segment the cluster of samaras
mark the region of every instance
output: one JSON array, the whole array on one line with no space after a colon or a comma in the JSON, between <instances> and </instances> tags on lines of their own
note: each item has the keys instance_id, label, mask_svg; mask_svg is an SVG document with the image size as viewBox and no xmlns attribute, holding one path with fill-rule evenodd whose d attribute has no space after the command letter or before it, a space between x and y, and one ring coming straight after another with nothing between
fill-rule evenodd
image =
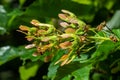
<instances>
[{"instance_id":1,"label":"cluster of samaras","mask_svg":"<svg viewBox=\"0 0 120 80\"><path fill-rule=\"evenodd\" d=\"M58 15L62 22L60 22L60 24L63 29L62 31L55 28L53 25L41 23L40 22L36 20L32 20L31 23L32 25L33 23L34 27L29 27L21 25L19 28L21 29L17 31L24 33L26 36L27 40L32 42L33 43L28 45L24 48L30 49L28 48L36 48L36 52L32 54L34 55L32 56L36 56L44 54L47 51L49 51L51 54L45 57L45 61L48 61L54 57L54 55L60 55L56 53L56 50L63 49L67 50L67 53L66 53L54 64L61 63L61 66L65 64L67 64L71 62L75 57L80 55L83 51L84 53L94 48L94 46L90 47L86 47L90 44L95 42L95 39L99 38L99 36L95 36L97 32L102 30L105 25L106 25L105 22L101 23L97 28L90 28L90 26L85 24L85 23L80 20L72 13L66 10L62 10L63 13L62 13ZM117 39L113 36L105 39L111 40L115 40Z\"/></svg>"}]
</instances>

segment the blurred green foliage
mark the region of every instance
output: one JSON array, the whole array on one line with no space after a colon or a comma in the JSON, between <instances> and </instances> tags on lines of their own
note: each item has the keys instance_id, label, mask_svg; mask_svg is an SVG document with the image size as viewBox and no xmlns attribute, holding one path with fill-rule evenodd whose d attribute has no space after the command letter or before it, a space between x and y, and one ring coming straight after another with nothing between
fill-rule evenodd
<instances>
[{"instance_id":1,"label":"blurred green foliage","mask_svg":"<svg viewBox=\"0 0 120 80\"><path fill-rule=\"evenodd\" d=\"M0 0L0 80L20 80L20 79L25 80L56 80L109 80L119 80L120 78L119 74L120 72L120 57L119 53L120 49L120 42L115 43L111 41L106 41L102 43L98 46L95 46L98 48L88 52L88 54L83 54L79 60L79 58L74 61L74 62L69 64L62 67L53 64L59 59L63 53L64 55L64 51L60 50L56 53L60 54L50 63L43 63L43 57L46 55L35 57L33 57L32 54L35 50L34 49L28 50L24 49L24 45L28 44L28 43L24 37L25 35L22 34L16 31L20 25L24 24L26 25L33 26L28 23L33 19L37 19L41 22L48 23L50 23L56 26L55 27L59 28L59 24L58 13L60 13L61 9L65 9L70 11L76 14L78 18L91 25L94 27L103 21L107 21L111 20L111 24L119 23L119 19L113 19L112 21L111 19L115 13L116 11L120 9L120 1L118 0ZM120 29L115 29L113 29L114 34L119 38L120 38ZM4 74L4 72L8 72L7 71L13 72L8 74ZM6 75L13 75L12 78ZM116 15L115 18L118 18L119 15ZM17 75L17 79L16 79L15 74ZM120 27L118 24L118 28ZM18 59L20 60L16 60L16 58ZM29 74L26 73L28 72Z\"/></svg>"}]
</instances>

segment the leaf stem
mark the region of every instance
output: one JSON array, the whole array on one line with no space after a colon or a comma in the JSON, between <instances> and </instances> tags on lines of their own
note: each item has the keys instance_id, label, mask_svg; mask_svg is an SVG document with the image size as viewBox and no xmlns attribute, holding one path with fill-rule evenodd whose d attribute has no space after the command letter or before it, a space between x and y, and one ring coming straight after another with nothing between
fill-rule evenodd
<instances>
[{"instance_id":1,"label":"leaf stem","mask_svg":"<svg viewBox=\"0 0 120 80\"><path fill-rule=\"evenodd\" d=\"M106 40L110 40L110 38L104 37L97 37L91 36L87 38L95 39Z\"/></svg>"}]
</instances>

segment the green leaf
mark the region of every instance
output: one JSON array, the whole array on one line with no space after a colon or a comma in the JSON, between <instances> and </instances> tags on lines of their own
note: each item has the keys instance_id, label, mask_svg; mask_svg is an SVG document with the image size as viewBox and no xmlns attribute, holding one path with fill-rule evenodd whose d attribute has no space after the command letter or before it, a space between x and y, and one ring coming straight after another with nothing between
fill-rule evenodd
<instances>
[{"instance_id":1,"label":"green leaf","mask_svg":"<svg viewBox=\"0 0 120 80\"><path fill-rule=\"evenodd\" d=\"M7 19L6 11L2 5L0 5L0 19L1 17L0 22L0 35L4 35L2 34L6 33L6 29Z\"/></svg>"},{"instance_id":2,"label":"green leaf","mask_svg":"<svg viewBox=\"0 0 120 80\"><path fill-rule=\"evenodd\" d=\"M53 80L54 80L55 76L57 72L57 70L59 67L58 63L56 66L55 63L59 58L60 60L60 58L65 52L65 50L60 50L55 54L58 54L54 56L56 57L54 57L52 62L51 62L49 67L48 70L48 78L52 79Z\"/></svg>"},{"instance_id":3,"label":"green leaf","mask_svg":"<svg viewBox=\"0 0 120 80\"><path fill-rule=\"evenodd\" d=\"M92 65L88 65L84 67L79 69L71 74L75 77L75 80L89 80L90 69L91 70L92 69Z\"/></svg>"},{"instance_id":4,"label":"green leaf","mask_svg":"<svg viewBox=\"0 0 120 80\"><path fill-rule=\"evenodd\" d=\"M1 47L0 50L0 65L1 65L10 60L18 56L17 52L19 52L15 49L17 48L13 48L9 46L3 46L5 47Z\"/></svg>"},{"instance_id":5,"label":"green leaf","mask_svg":"<svg viewBox=\"0 0 120 80\"><path fill-rule=\"evenodd\" d=\"M3 5L0 5L0 13L6 13L6 10L5 10Z\"/></svg>"},{"instance_id":6,"label":"green leaf","mask_svg":"<svg viewBox=\"0 0 120 80\"><path fill-rule=\"evenodd\" d=\"M74 71L76 71L76 70L84 68L84 67L89 65L91 63L84 63L75 62L71 63L67 65L65 65L61 67L59 67L55 78L54 80L60 80L65 77L73 73L75 74Z\"/></svg>"},{"instance_id":7,"label":"green leaf","mask_svg":"<svg viewBox=\"0 0 120 80\"><path fill-rule=\"evenodd\" d=\"M34 17L39 19L41 17L47 17L52 18L50 17L59 18L57 16L59 12L63 9L66 9L73 12L74 13L78 15L84 15L88 14L88 13L92 8L92 6L90 5L79 4L75 2L67 0L61 1L63 0L56 0L58 1L54 0L48 0L50 1L40 0L41 1L36 0L33 4L28 7L25 13L28 17L29 16Z\"/></svg>"},{"instance_id":8,"label":"green leaf","mask_svg":"<svg viewBox=\"0 0 120 80\"><path fill-rule=\"evenodd\" d=\"M114 29L112 30L116 36L120 39L120 29Z\"/></svg>"},{"instance_id":9,"label":"green leaf","mask_svg":"<svg viewBox=\"0 0 120 80\"><path fill-rule=\"evenodd\" d=\"M6 29L4 27L0 27L0 35L4 35L2 34L6 33Z\"/></svg>"},{"instance_id":10,"label":"green leaf","mask_svg":"<svg viewBox=\"0 0 120 80\"><path fill-rule=\"evenodd\" d=\"M69 76L66 76L60 80L71 80L71 75L67 75Z\"/></svg>"},{"instance_id":11,"label":"green leaf","mask_svg":"<svg viewBox=\"0 0 120 80\"><path fill-rule=\"evenodd\" d=\"M0 50L0 56L4 55L5 52L10 49L10 46L3 46L5 47L1 47Z\"/></svg>"},{"instance_id":12,"label":"green leaf","mask_svg":"<svg viewBox=\"0 0 120 80\"><path fill-rule=\"evenodd\" d=\"M51 78L49 79L54 80L55 76L57 72L57 70L59 66L60 65L56 65L53 63L51 63L48 69L48 78Z\"/></svg>"},{"instance_id":13,"label":"green leaf","mask_svg":"<svg viewBox=\"0 0 120 80\"><path fill-rule=\"evenodd\" d=\"M35 57L31 55L37 50L35 49L27 49L23 48L21 51L21 53L20 57L22 60L26 60L29 59L33 61L35 61L39 59L40 57L41 56L37 56Z\"/></svg>"},{"instance_id":14,"label":"green leaf","mask_svg":"<svg viewBox=\"0 0 120 80\"><path fill-rule=\"evenodd\" d=\"M1 65L7 62L8 61L9 61L17 57L19 57L23 60L29 59L33 61L37 61L39 58L39 56L37 57L32 56L32 55L35 51L35 49L28 50L24 48L24 46L15 47L7 46L3 46L5 47L1 47L0 50L0 65Z\"/></svg>"},{"instance_id":15,"label":"green leaf","mask_svg":"<svg viewBox=\"0 0 120 80\"><path fill-rule=\"evenodd\" d=\"M15 9L6 15L11 16L21 16L23 13L24 12L19 9L15 8Z\"/></svg>"},{"instance_id":16,"label":"green leaf","mask_svg":"<svg viewBox=\"0 0 120 80\"><path fill-rule=\"evenodd\" d=\"M97 60L97 61L106 59L110 53L114 51L115 45L113 41L105 40L107 41L105 41L98 45L97 49L93 54L91 58L93 59L93 58Z\"/></svg>"},{"instance_id":17,"label":"green leaf","mask_svg":"<svg viewBox=\"0 0 120 80\"><path fill-rule=\"evenodd\" d=\"M29 80L30 77L34 77L35 76L37 71L39 67L38 64L34 64L36 65L32 65L31 67L27 68L25 66L21 66L19 69L20 76L21 80Z\"/></svg>"},{"instance_id":18,"label":"green leaf","mask_svg":"<svg viewBox=\"0 0 120 80\"><path fill-rule=\"evenodd\" d=\"M83 0L85 1L81 0L72 0L72 1L82 4L92 4L92 1L90 0Z\"/></svg>"},{"instance_id":19,"label":"green leaf","mask_svg":"<svg viewBox=\"0 0 120 80\"><path fill-rule=\"evenodd\" d=\"M7 14L10 18L9 19L7 25L10 29L11 25L16 24L12 22L15 20L14 19L19 16L23 15L23 11L22 11L19 9L14 9L13 11Z\"/></svg>"},{"instance_id":20,"label":"green leaf","mask_svg":"<svg viewBox=\"0 0 120 80\"><path fill-rule=\"evenodd\" d=\"M120 50L120 41L116 43L115 45L116 49L115 47L116 52L118 50Z\"/></svg>"},{"instance_id":21,"label":"green leaf","mask_svg":"<svg viewBox=\"0 0 120 80\"><path fill-rule=\"evenodd\" d=\"M1 17L0 22L0 27L5 27L7 22L7 17L6 13L0 13L0 19Z\"/></svg>"}]
</instances>

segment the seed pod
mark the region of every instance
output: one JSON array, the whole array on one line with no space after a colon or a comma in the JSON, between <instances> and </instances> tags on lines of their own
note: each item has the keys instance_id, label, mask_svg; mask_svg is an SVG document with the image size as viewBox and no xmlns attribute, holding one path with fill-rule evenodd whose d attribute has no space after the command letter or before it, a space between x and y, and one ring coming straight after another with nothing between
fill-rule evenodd
<instances>
[{"instance_id":1,"label":"seed pod","mask_svg":"<svg viewBox=\"0 0 120 80\"><path fill-rule=\"evenodd\" d=\"M37 35L38 35L46 33L46 31L44 30L39 30L37 31Z\"/></svg>"},{"instance_id":2,"label":"seed pod","mask_svg":"<svg viewBox=\"0 0 120 80\"><path fill-rule=\"evenodd\" d=\"M47 42L51 39L48 37L44 37L41 39L42 40L40 41Z\"/></svg>"},{"instance_id":3,"label":"seed pod","mask_svg":"<svg viewBox=\"0 0 120 80\"><path fill-rule=\"evenodd\" d=\"M52 44L46 44L48 45L38 46L37 47L37 52L39 53L43 53L50 48L51 48Z\"/></svg>"},{"instance_id":4,"label":"seed pod","mask_svg":"<svg viewBox=\"0 0 120 80\"><path fill-rule=\"evenodd\" d=\"M23 31L28 31L29 29L29 27L21 25L20 24L19 29Z\"/></svg>"},{"instance_id":5,"label":"seed pod","mask_svg":"<svg viewBox=\"0 0 120 80\"><path fill-rule=\"evenodd\" d=\"M62 62L60 66L61 66L65 65L68 61L68 58Z\"/></svg>"},{"instance_id":6,"label":"seed pod","mask_svg":"<svg viewBox=\"0 0 120 80\"><path fill-rule=\"evenodd\" d=\"M87 32L89 31L89 25L85 25L83 28L84 31Z\"/></svg>"},{"instance_id":7,"label":"seed pod","mask_svg":"<svg viewBox=\"0 0 120 80\"><path fill-rule=\"evenodd\" d=\"M60 43L59 45L62 49L66 49L73 44L69 41L65 41L67 42Z\"/></svg>"},{"instance_id":8,"label":"seed pod","mask_svg":"<svg viewBox=\"0 0 120 80\"><path fill-rule=\"evenodd\" d=\"M84 42L86 39L86 37L84 36L80 36L80 42Z\"/></svg>"},{"instance_id":9,"label":"seed pod","mask_svg":"<svg viewBox=\"0 0 120 80\"><path fill-rule=\"evenodd\" d=\"M58 17L63 20L65 20L68 16L69 15L63 14L58 14Z\"/></svg>"},{"instance_id":10,"label":"seed pod","mask_svg":"<svg viewBox=\"0 0 120 80\"><path fill-rule=\"evenodd\" d=\"M41 46L37 46L37 52L40 53L41 53Z\"/></svg>"},{"instance_id":11,"label":"seed pod","mask_svg":"<svg viewBox=\"0 0 120 80\"><path fill-rule=\"evenodd\" d=\"M25 39L26 37L28 41L32 41L34 38L34 36L26 36Z\"/></svg>"},{"instance_id":12,"label":"seed pod","mask_svg":"<svg viewBox=\"0 0 120 80\"><path fill-rule=\"evenodd\" d=\"M62 12L72 17L76 17L73 13L67 10L61 10Z\"/></svg>"},{"instance_id":13,"label":"seed pod","mask_svg":"<svg viewBox=\"0 0 120 80\"><path fill-rule=\"evenodd\" d=\"M100 22L100 26L99 24L96 29L98 30L96 31L100 31L106 26L106 22L105 21L101 23Z\"/></svg>"},{"instance_id":14,"label":"seed pod","mask_svg":"<svg viewBox=\"0 0 120 80\"><path fill-rule=\"evenodd\" d=\"M78 20L74 18L69 17L68 20L70 23L77 24L78 22Z\"/></svg>"},{"instance_id":15,"label":"seed pod","mask_svg":"<svg viewBox=\"0 0 120 80\"><path fill-rule=\"evenodd\" d=\"M118 41L116 37L111 35L110 38L113 42L117 42Z\"/></svg>"},{"instance_id":16,"label":"seed pod","mask_svg":"<svg viewBox=\"0 0 120 80\"><path fill-rule=\"evenodd\" d=\"M105 27L106 26L106 22L104 20L100 25L104 26Z\"/></svg>"},{"instance_id":17,"label":"seed pod","mask_svg":"<svg viewBox=\"0 0 120 80\"><path fill-rule=\"evenodd\" d=\"M68 54L64 54L56 63L55 61L55 65L59 63L60 62L62 62L68 59L69 57L69 55Z\"/></svg>"},{"instance_id":18,"label":"seed pod","mask_svg":"<svg viewBox=\"0 0 120 80\"><path fill-rule=\"evenodd\" d=\"M39 26L40 22L37 20L33 19L30 23L36 26Z\"/></svg>"},{"instance_id":19,"label":"seed pod","mask_svg":"<svg viewBox=\"0 0 120 80\"><path fill-rule=\"evenodd\" d=\"M64 54L60 59L62 61L66 60L69 56L68 54Z\"/></svg>"},{"instance_id":20,"label":"seed pod","mask_svg":"<svg viewBox=\"0 0 120 80\"><path fill-rule=\"evenodd\" d=\"M70 12L66 10L62 9L61 11L64 13L69 14Z\"/></svg>"},{"instance_id":21,"label":"seed pod","mask_svg":"<svg viewBox=\"0 0 120 80\"><path fill-rule=\"evenodd\" d=\"M67 28L66 30L65 28L65 33L75 33L75 29L71 28Z\"/></svg>"},{"instance_id":22,"label":"seed pod","mask_svg":"<svg viewBox=\"0 0 120 80\"><path fill-rule=\"evenodd\" d=\"M36 46L35 44L30 44L24 47L27 49L28 49L32 48Z\"/></svg>"},{"instance_id":23,"label":"seed pod","mask_svg":"<svg viewBox=\"0 0 120 80\"><path fill-rule=\"evenodd\" d=\"M65 39L66 38L70 38L71 36L71 34L63 34L59 36Z\"/></svg>"},{"instance_id":24,"label":"seed pod","mask_svg":"<svg viewBox=\"0 0 120 80\"><path fill-rule=\"evenodd\" d=\"M70 25L66 22L62 22L61 21L60 26L65 27L65 28L69 26Z\"/></svg>"},{"instance_id":25,"label":"seed pod","mask_svg":"<svg viewBox=\"0 0 120 80\"><path fill-rule=\"evenodd\" d=\"M73 61L73 59L77 56L73 55L70 60L68 60L66 64L68 64Z\"/></svg>"}]
</instances>

